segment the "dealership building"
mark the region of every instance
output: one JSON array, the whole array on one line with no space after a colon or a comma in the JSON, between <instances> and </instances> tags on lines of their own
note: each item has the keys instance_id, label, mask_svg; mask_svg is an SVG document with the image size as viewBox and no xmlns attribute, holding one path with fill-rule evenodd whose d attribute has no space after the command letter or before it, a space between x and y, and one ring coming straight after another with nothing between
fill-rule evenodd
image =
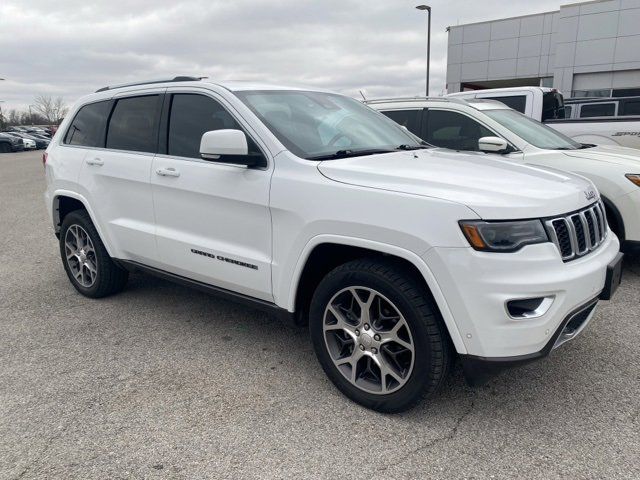
<instances>
[{"instance_id":1,"label":"dealership building","mask_svg":"<svg viewBox=\"0 0 640 480\"><path fill-rule=\"evenodd\" d=\"M640 95L640 0L602 0L564 5L557 11L448 27L447 93L473 89L524 86L545 86L557 88L567 97Z\"/></svg>"}]
</instances>

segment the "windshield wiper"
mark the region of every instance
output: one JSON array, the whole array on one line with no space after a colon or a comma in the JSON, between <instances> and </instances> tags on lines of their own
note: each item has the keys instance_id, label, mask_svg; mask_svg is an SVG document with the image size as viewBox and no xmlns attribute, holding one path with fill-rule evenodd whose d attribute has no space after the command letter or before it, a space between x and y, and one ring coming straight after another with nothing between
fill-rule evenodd
<instances>
[{"instance_id":1,"label":"windshield wiper","mask_svg":"<svg viewBox=\"0 0 640 480\"><path fill-rule=\"evenodd\" d=\"M431 146L426 144L416 145L411 145L403 144L396 147L397 150L409 150L426 149L431 148Z\"/></svg>"},{"instance_id":2,"label":"windshield wiper","mask_svg":"<svg viewBox=\"0 0 640 480\"><path fill-rule=\"evenodd\" d=\"M361 156L378 154L385 153L391 153L395 150L381 149L353 150L344 149L329 154L307 157L310 160L328 160L345 158Z\"/></svg>"}]
</instances>

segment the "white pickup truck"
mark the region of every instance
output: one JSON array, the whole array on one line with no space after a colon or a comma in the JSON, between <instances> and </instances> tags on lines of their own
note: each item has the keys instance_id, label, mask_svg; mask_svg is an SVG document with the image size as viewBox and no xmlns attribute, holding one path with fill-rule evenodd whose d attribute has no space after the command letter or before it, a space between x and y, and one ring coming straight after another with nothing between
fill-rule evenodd
<instances>
[{"instance_id":1,"label":"white pickup truck","mask_svg":"<svg viewBox=\"0 0 640 480\"><path fill-rule=\"evenodd\" d=\"M565 118L564 101L562 94L554 89L543 87L514 87L469 91L450 94L446 97L489 99L499 101L516 110L530 117L543 122L578 142L600 145L616 145L634 148L640 148L640 116L608 116L581 118Z\"/></svg>"}]
</instances>

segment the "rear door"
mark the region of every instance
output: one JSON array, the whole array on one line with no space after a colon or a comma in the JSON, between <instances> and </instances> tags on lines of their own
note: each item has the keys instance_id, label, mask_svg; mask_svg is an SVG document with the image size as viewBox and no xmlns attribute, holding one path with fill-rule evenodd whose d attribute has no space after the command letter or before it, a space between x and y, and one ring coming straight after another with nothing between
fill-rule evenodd
<instances>
[{"instance_id":1,"label":"rear door","mask_svg":"<svg viewBox=\"0 0 640 480\"><path fill-rule=\"evenodd\" d=\"M112 248L111 254L118 258L132 260L151 265L156 264L157 256L150 176L152 162L157 149L159 117L163 98L162 91L152 90L114 97L112 102L103 148L88 150L85 156L80 180L103 232Z\"/></svg>"},{"instance_id":2,"label":"rear door","mask_svg":"<svg viewBox=\"0 0 640 480\"><path fill-rule=\"evenodd\" d=\"M265 152L256 144L257 139L223 98L207 91L195 91L177 87L168 90L162 117L161 152L153 161L152 180L159 258L164 270L209 284L272 302L271 281L271 219L269 207L269 193L272 161L266 169L254 169L202 159L198 151L203 132L221 129L241 129L247 136L250 152Z\"/></svg>"}]
</instances>

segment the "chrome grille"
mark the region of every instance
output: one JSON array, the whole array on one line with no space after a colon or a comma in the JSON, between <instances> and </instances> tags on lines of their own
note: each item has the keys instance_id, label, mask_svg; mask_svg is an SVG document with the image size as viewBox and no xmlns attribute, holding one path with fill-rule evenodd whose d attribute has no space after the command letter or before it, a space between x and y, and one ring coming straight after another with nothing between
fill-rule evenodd
<instances>
[{"instance_id":1,"label":"chrome grille","mask_svg":"<svg viewBox=\"0 0 640 480\"><path fill-rule=\"evenodd\" d=\"M604 206L600 201L585 209L567 215L546 220L545 225L552 241L556 246L565 262L581 257L598 248L605 239L607 234L607 224Z\"/></svg>"}]
</instances>

